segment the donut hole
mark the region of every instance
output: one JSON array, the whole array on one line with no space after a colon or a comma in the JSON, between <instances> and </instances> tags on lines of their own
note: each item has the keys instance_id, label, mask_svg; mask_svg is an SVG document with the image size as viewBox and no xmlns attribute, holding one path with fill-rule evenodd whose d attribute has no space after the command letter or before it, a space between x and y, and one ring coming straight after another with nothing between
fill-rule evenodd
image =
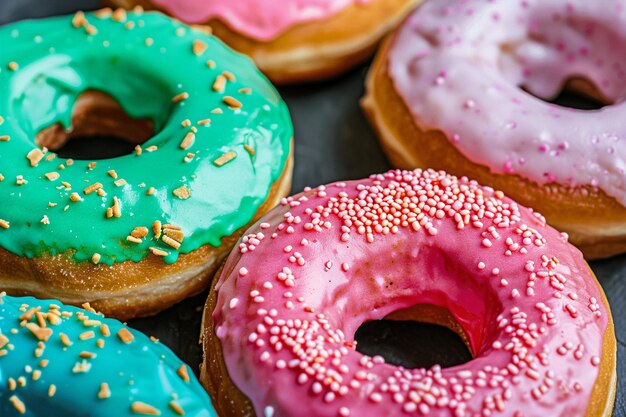
<instances>
[{"instance_id":1,"label":"donut hole","mask_svg":"<svg viewBox=\"0 0 626 417\"><path fill-rule=\"evenodd\" d=\"M429 368L436 364L444 368L456 366L470 361L473 357L468 347L467 339L461 327L445 309L429 305L419 305L410 308L397 311L380 320L368 321L362 324L356 331L357 351L367 356L382 356L387 363L408 369Z\"/></svg>"},{"instance_id":2,"label":"donut hole","mask_svg":"<svg viewBox=\"0 0 626 417\"><path fill-rule=\"evenodd\" d=\"M38 146L47 148L63 158L70 158L81 160L107 159L131 154L137 145L142 145L155 134L153 121L148 119L134 119L125 112L117 101L107 94L96 90L89 90L80 95L73 108L70 129L65 129L59 122L36 133L35 142Z\"/></svg>"},{"instance_id":3,"label":"donut hole","mask_svg":"<svg viewBox=\"0 0 626 417\"><path fill-rule=\"evenodd\" d=\"M524 86L519 86L523 91L544 102L562 107L583 110L598 110L610 105L614 104L614 102L602 96L598 88L590 81L584 78L576 77L568 80L554 98L546 98L535 95Z\"/></svg>"},{"instance_id":4,"label":"donut hole","mask_svg":"<svg viewBox=\"0 0 626 417\"><path fill-rule=\"evenodd\" d=\"M530 7L524 19L526 27L518 27L518 16L507 16L512 27L504 39L498 37L496 30L494 39L498 44L500 51L492 55L497 59L498 72L510 83L536 98L553 105L582 110L596 110L623 101L626 96L626 66L623 57L626 52L626 38L610 13L602 12L603 8L572 7L556 2L552 4L541 3L541 7Z\"/></svg>"}]
</instances>

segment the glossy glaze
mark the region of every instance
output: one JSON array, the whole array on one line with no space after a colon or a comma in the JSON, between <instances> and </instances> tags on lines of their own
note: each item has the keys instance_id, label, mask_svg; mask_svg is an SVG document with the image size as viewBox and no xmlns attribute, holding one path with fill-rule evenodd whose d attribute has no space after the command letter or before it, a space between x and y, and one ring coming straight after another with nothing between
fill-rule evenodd
<instances>
[{"instance_id":1,"label":"glossy glaze","mask_svg":"<svg viewBox=\"0 0 626 417\"><path fill-rule=\"evenodd\" d=\"M219 246L221 239L249 222L284 169L293 132L287 108L273 87L254 67L250 60L233 52L216 39L157 13L112 13L105 11L98 13L22 22L0 28L0 117L0 136L8 137L9 141L0 141L0 217L10 228L0 228L0 246L20 256L30 257L68 252L80 263L99 253L100 262L110 264L127 260L139 261L148 255L150 246L163 250L168 264L176 261L179 253L188 253L206 244ZM131 117L153 119L156 134L141 146L141 155L134 154L100 161L91 169L89 161L70 161L57 157L48 161L49 152L35 167L28 158L38 132L57 123L69 128L74 103L85 90L100 90L112 96ZM181 227L185 237L179 250L156 238L150 227L156 220ZM139 243L128 241L127 236L137 227L145 227L151 232ZM122 216L107 218L107 208L114 206L115 198L119 200ZM174 192L180 187L186 187L192 193L188 199L178 198ZM88 194L86 188L99 183L106 195ZM183 139L195 130L195 139L187 149L182 148ZM219 167L219 158L234 151L236 157ZM226 73L223 90L213 88L215 81ZM58 179L50 180L46 176L49 172L58 174ZM72 201L72 193L77 193L81 201ZM19 186L18 175L28 182ZM117 178L108 173L115 170Z\"/></svg>"},{"instance_id":2,"label":"glossy glaze","mask_svg":"<svg viewBox=\"0 0 626 417\"><path fill-rule=\"evenodd\" d=\"M437 171L394 171L359 181L331 184L290 197L251 228L226 263L218 284L218 301L214 314L217 336L221 339L225 360L231 380L252 400L257 415L299 416L305 403L310 417L426 415L431 416L522 415L526 417L555 416L584 416L598 373L598 366L610 317L602 301L602 292L579 252L560 233L545 224L544 218L487 187ZM382 358L365 356L355 350L354 332L364 321L380 319L393 312L425 303L447 309L462 327L475 358L468 363L450 368L406 369L385 363Z\"/></svg>"},{"instance_id":3,"label":"glossy glaze","mask_svg":"<svg viewBox=\"0 0 626 417\"><path fill-rule=\"evenodd\" d=\"M188 23L204 23L211 19L220 19L235 30L246 36L262 41L272 40L293 26L312 21L318 21L332 16L344 9L355 4L364 3L371 0L275 0L271 1L255 0L222 1L218 0L199 1L195 0L151 0L154 4L166 10L174 16Z\"/></svg>"},{"instance_id":4,"label":"glossy glaze","mask_svg":"<svg viewBox=\"0 0 626 417\"><path fill-rule=\"evenodd\" d=\"M389 72L397 91L403 98L420 126L442 130L456 147L471 161L486 166L494 173L518 174L539 184L554 182L572 187L583 186L597 187L626 206L626 117L625 89L626 67L621 57L626 53L626 2L622 0L574 1L445 0L429 2L415 11L396 34L389 55ZM552 100L569 78L583 77L591 81L608 101L616 103L598 110L587 111L561 107L538 99ZM523 87L534 95L523 92Z\"/></svg>"},{"instance_id":5,"label":"glossy glaze","mask_svg":"<svg viewBox=\"0 0 626 417\"><path fill-rule=\"evenodd\" d=\"M140 402L155 408L163 416L180 416L170 403L174 400L187 417L216 417L209 398L193 374L192 370L163 345L113 319L108 319L98 314L50 300L44 301L28 297L0 296L0 415L10 417L76 416L109 417L137 416L143 414L132 410L134 403ZM117 333L126 329L132 336L132 341L125 343ZM42 322L46 324L47 338L35 336ZM15 405L16 398L25 407L22 414ZM103 383L107 384L109 395L104 395ZM72 343L68 345L61 340L67 340Z\"/></svg>"}]
</instances>

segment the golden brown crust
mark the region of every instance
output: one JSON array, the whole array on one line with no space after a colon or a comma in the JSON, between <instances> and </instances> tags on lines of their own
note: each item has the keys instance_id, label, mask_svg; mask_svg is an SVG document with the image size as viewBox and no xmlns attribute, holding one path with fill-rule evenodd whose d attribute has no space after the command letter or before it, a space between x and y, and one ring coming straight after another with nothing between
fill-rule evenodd
<instances>
[{"instance_id":1,"label":"golden brown crust","mask_svg":"<svg viewBox=\"0 0 626 417\"><path fill-rule=\"evenodd\" d=\"M213 312L217 303L217 292L213 287L206 302L203 315L202 334L202 340L204 353L201 368L200 381L211 397L215 408L218 414L231 417L255 417L256 415L250 399L240 391L229 377L220 342L215 332L215 324L213 320ZM599 290L609 318L608 324L604 334L602 355L596 383L591 394L585 417L610 417L612 413L616 391L617 372L616 363L616 355L617 347L613 322L608 301L601 287L592 271L592 275ZM443 326L458 334L474 356L466 334L459 324L446 309L430 305L418 305L392 313L385 318L392 320L411 320ZM213 286L214 286L222 272L221 268L216 275Z\"/></svg>"},{"instance_id":2,"label":"golden brown crust","mask_svg":"<svg viewBox=\"0 0 626 417\"><path fill-rule=\"evenodd\" d=\"M373 0L365 5L356 4L327 19L296 25L275 39L265 42L249 38L233 30L221 21L213 19L203 23L213 29L213 33L236 50L252 57L256 64L275 84L287 84L325 79L340 74L368 58L374 51L380 39L400 21L420 0ZM153 5L150 0L107 0L111 4L118 7L131 8L137 5L149 10L166 11Z\"/></svg>"},{"instance_id":3,"label":"golden brown crust","mask_svg":"<svg viewBox=\"0 0 626 417\"><path fill-rule=\"evenodd\" d=\"M425 130L418 125L395 88L388 72L387 53L392 36L384 44L374 62L367 79L367 93L362 103L367 116L378 133L382 146L393 165L406 169L419 167L445 170L453 175L469 177L484 185L488 185L501 190L522 205L536 209L545 216L551 225L569 234L571 242L580 248L588 259L608 257L626 251L626 208L600 190L589 187L572 188L554 183L539 185L517 175L493 174L487 167L471 162L454 147L443 132L436 130Z\"/></svg>"},{"instance_id":4,"label":"golden brown crust","mask_svg":"<svg viewBox=\"0 0 626 417\"><path fill-rule=\"evenodd\" d=\"M207 288L213 275L223 259L247 228L278 203L290 190L293 160L290 156L280 178L273 185L266 201L260 206L252 220L229 236L222 239L222 245L216 248L210 245L205 245L188 254L181 254L177 262L167 265L161 258L151 254L139 262L127 261L111 265L95 265L89 262L76 263L71 253L67 253L30 259L19 256L0 248L0 288L11 295L33 295L39 298L55 298L65 303L77 305L88 302L96 309L109 316L124 320L135 317L153 315Z\"/></svg>"}]
</instances>

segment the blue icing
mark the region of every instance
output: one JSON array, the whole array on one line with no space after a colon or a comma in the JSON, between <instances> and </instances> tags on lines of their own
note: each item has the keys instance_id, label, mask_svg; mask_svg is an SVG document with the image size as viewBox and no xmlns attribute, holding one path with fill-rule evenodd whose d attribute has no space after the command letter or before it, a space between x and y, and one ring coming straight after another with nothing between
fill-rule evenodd
<instances>
[{"instance_id":1,"label":"blue icing","mask_svg":"<svg viewBox=\"0 0 626 417\"><path fill-rule=\"evenodd\" d=\"M0 416L16 416L117 417L145 415L181 416L175 409L177 404L187 417L216 417L210 399L191 371L170 349L158 342L154 342L142 333L132 330L118 321L98 314L50 300L43 301L30 297L0 296ZM57 311L72 316L46 319L46 329L40 330L36 315L25 321L23 315L32 308L40 307L40 313L47 313L53 305L61 307ZM122 329L128 329L134 338L130 343L124 343L117 333ZM110 398L98 399L102 383L108 384ZM92 331L95 336L81 341L80 335ZM73 343L67 347L61 339L62 332ZM179 373L182 365L189 377L187 383ZM107 326L111 333L104 337L100 323ZM49 396L51 384L56 390L53 396ZM20 403L25 407L24 414L19 413ZM161 414L149 414L150 407ZM142 415L140 402L147 406ZM83 313L89 321L79 320ZM99 339L104 341L103 347L98 347ZM37 349L42 346L44 350L38 354ZM40 339L34 334L42 331ZM169 404L175 400L174 408ZM136 410L131 409L134 402ZM11 385L17 385L12 391Z\"/></svg>"}]
</instances>

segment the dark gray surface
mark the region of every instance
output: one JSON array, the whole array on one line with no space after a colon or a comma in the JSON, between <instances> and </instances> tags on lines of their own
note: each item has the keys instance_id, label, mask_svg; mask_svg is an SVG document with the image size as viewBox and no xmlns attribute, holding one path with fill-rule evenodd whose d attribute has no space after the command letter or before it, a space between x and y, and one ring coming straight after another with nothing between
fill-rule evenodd
<instances>
[{"instance_id":1,"label":"dark gray surface","mask_svg":"<svg viewBox=\"0 0 626 417\"><path fill-rule=\"evenodd\" d=\"M379 147L375 136L362 115L358 103L363 91L363 80L367 68L363 67L334 81L309 86L280 89L291 110L296 131L296 162L293 191L297 192L307 185L313 186L338 180L359 178L388 169L389 165ZM465 359L467 354L458 338L446 331L428 326L410 325L391 325L384 330L376 326L367 328L359 334L360 350L372 353L383 353L392 360L409 366L442 361L449 364ZM159 338L195 368L200 361L200 349L197 342L205 294L185 301L153 318L133 320L130 324L134 327ZM621 358L626 358L626 255L592 263L592 267L604 288L612 307L618 341L618 392L614 417L626 417L626 362ZM98 6L97 0L0 0L0 24L22 19L58 15L81 9L92 9ZM416 353L410 349L417 345L429 347ZM416 355L418 360L411 360L410 354ZM74 150L80 153L85 150Z\"/></svg>"}]
</instances>

